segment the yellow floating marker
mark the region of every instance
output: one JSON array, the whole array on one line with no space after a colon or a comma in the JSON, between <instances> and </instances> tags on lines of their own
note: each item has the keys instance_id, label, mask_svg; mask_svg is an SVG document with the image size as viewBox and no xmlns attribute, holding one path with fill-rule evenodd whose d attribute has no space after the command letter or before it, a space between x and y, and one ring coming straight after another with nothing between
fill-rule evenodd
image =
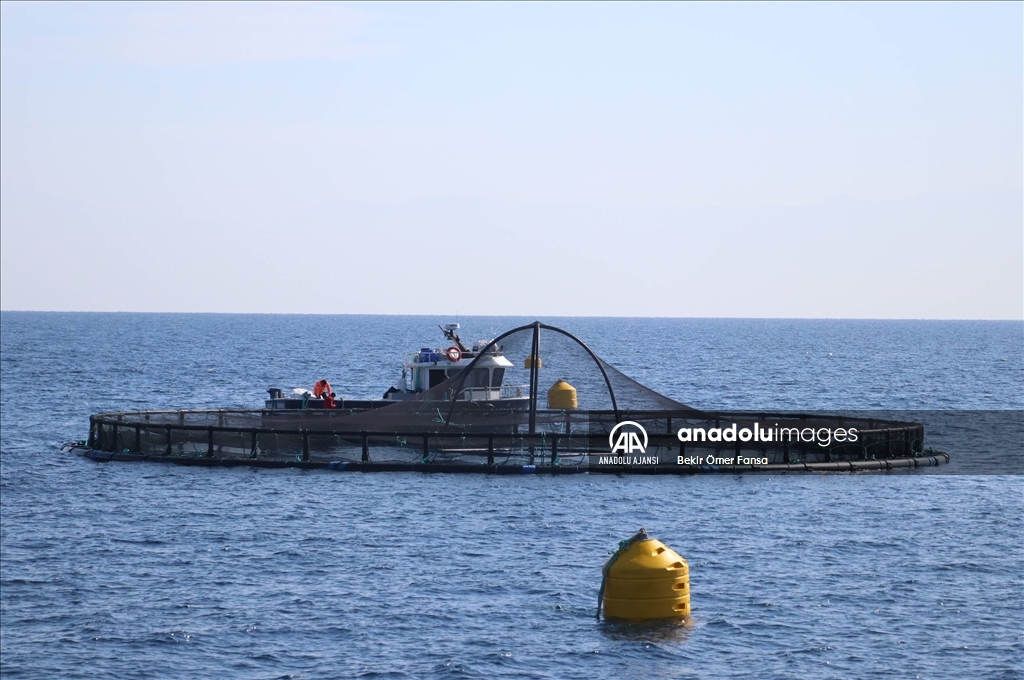
<instances>
[{"instance_id":1,"label":"yellow floating marker","mask_svg":"<svg viewBox=\"0 0 1024 680\"><path fill-rule=\"evenodd\" d=\"M535 361L537 369L542 368L543 363L541 358L532 354L527 356L524 362L524 367L528 369L533 369Z\"/></svg>"},{"instance_id":2,"label":"yellow floating marker","mask_svg":"<svg viewBox=\"0 0 1024 680\"><path fill-rule=\"evenodd\" d=\"M577 392L575 388L564 380L559 378L548 391L547 396L549 409L577 409Z\"/></svg>"},{"instance_id":3,"label":"yellow floating marker","mask_svg":"<svg viewBox=\"0 0 1024 680\"><path fill-rule=\"evenodd\" d=\"M620 543L619 548L604 565L601 592L599 596L598 617L603 606L606 617L630 620L640 620L679 617L688 617L690 613L690 595L688 565L682 557L659 541L648 537L642 527L634 537Z\"/></svg>"}]
</instances>

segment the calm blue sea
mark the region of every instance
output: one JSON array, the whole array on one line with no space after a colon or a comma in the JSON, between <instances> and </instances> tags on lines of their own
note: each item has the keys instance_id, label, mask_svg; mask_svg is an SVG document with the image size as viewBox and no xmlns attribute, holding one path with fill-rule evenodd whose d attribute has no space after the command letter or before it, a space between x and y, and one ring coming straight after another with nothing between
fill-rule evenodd
<instances>
[{"instance_id":1,"label":"calm blue sea","mask_svg":"<svg viewBox=\"0 0 1024 680\"><path fill-rule=\"evenodd\" d=\"M345 397L379 396L396 378L402 353L440 342L436 317L3 313L0 329L0 675L12 678L422 678L1017 678L1024 677L1024 477L889 473L680 477L427 475L200 468L90 461L59 451L62 442L86 437L89 414L106 410L261 406L266 387L306 387L325 375ZM623 372L681 402L709 409L1019 409L1024 407L1024 324L1015 322L542 318L571 331ZM609 552L643 525L690 561L693 618L685 624L612 625L594 619L601 566ZM488 338L532 318L460 318L467 339Z\"/></svg>"}]
</instances>

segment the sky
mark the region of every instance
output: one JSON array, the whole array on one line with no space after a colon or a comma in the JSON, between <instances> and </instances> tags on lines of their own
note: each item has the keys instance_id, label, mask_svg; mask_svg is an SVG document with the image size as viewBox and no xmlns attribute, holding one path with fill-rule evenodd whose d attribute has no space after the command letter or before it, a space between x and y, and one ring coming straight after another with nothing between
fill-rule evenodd
<instances>
[{"instance_id":1,"label":"sky","mask_svg":"<svg viewBox=\"0 0 1024 680\"><path fill-rule=\"evenodd\" d=\"M1020 319L1024 317L1024 12L1022 3L550 4L3 3L0 18L0 310L834 318Z\"/></svg>"}]
</instances>

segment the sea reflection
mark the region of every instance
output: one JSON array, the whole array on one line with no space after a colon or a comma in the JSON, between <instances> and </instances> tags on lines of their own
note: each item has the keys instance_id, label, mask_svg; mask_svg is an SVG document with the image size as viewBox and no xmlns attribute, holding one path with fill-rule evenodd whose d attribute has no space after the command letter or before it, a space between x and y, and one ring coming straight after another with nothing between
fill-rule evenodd
<instances>
[{"instance_id":1,"label":"sea reflection","mask_svg":"<svg viewBox=\"0 0 1024 680\"><path fill-rule=\"evenodd\" d=\"M601 621L598 626L603 635L614 641L627 641L661 643L671 642L676 643L686 642L695 628L693 617L679 618L658 619L643 621L630 621L619 619L609 619Z\"/></svg>"}]
</instances>

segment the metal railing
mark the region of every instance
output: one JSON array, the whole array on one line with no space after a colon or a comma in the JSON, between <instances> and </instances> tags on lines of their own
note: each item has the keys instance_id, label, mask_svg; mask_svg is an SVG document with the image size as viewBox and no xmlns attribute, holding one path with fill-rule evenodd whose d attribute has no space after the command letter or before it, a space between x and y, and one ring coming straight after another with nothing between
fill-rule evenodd
<instances>
[{"instance_id":1,"label":"metal railing","mask_svg":"<svg viewBox=\"0 0 1024 680\"><path fill-rule=\"evenodd\" d=\"M422 462L473 461L491 466L501 461L532 464L545 461L554 466L571 459L576 464L600 464L600 457L611 457L607 437L610 412L588 412L589 420L561 418L566 412L547 412L553 417L544 423L546 431L523 432L516 426L505 432L397 431L326 429L319 422L317 427L266 427L266 410L218 410L214 411L160 411L99 414L91 417L88 448L100 451L162 456L309 461L314 458L365 462L397 456ZM729 415L687 414L648 411L623 413L626 418L644 423L649 439L644 455L644 465L676 465L685 459L696 465L744 465L743 460L765 461L761 465L879 460L923 456L923 425L838 417L834 422L862 425L858 443L835 443L826 447L800 442L680 442L673 428L692 422L710 423L731 420ZM249 426L227 422L236 417L253 421ZM789 421L798 423L800 416L785 415ZM772 420L771 414L759 414L761 420Z\"/></svg>"}]
</instances>

